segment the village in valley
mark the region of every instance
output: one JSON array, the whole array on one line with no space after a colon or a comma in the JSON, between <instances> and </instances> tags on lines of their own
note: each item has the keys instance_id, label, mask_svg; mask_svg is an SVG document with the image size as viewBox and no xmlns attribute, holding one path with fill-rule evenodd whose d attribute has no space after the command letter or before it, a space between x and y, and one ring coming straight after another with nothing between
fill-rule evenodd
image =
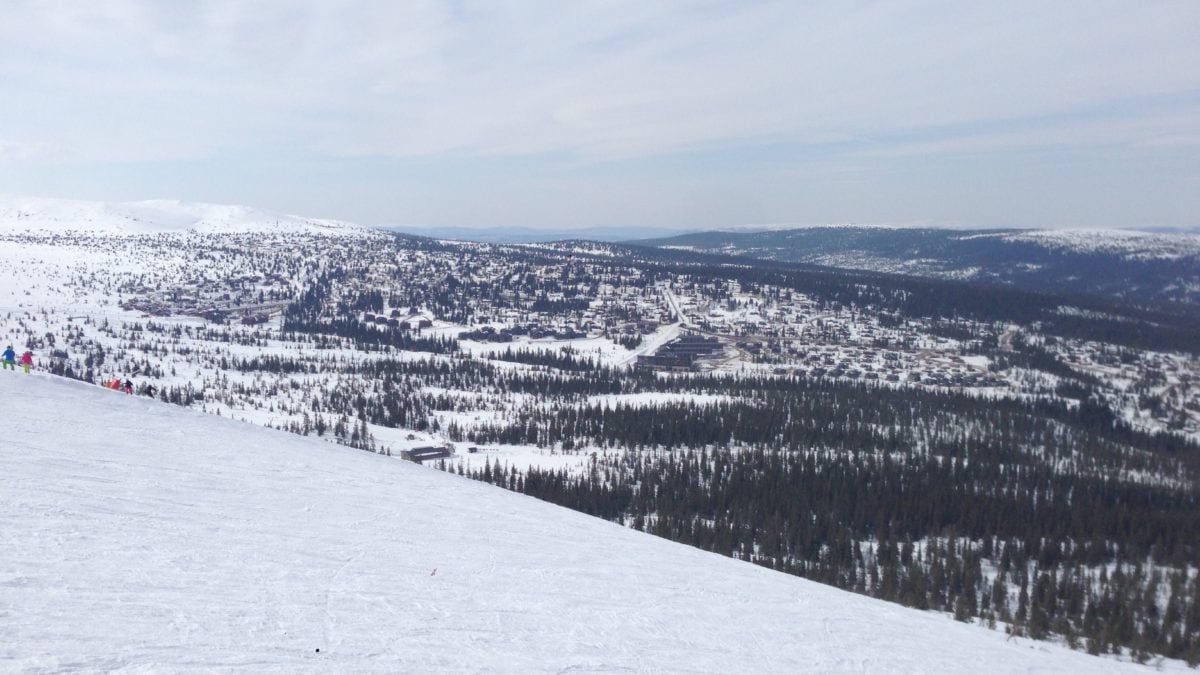
<instances>
[{"instance_id":1,"label":"village in valley","mask_svg":"<svg viewBox=\"0 0 1200 675\"><path fill-rule=\"evenodd\" d=\"M342 401L335 391L371 391L371 379L336 364L384 359L437 361L451 367L468 362L571 379L598 369L653 373L662 383L696 376L836 381L860 386L958 392L969 396L1099 400L1118 418L1138 428L1200 438L1200 367L1193 355L1044 335L1037 325L954 317L923 317L726 275L720 267L668 266L608 247L570 243L521 247L434 240L362 231L325 233L161 233L125 237L94 233L3 235L30 255L21 269L4 269L10 280L3 329L15 339L31 343L44 367L90 381L124 376L208 410L282 428L351 430L354 410L340 404L313 407L312 401ZM360 418L353 442L396 453L416 447L458 447L446 430L452 423L460 436L475 422L489 422L533 405L521 395L452 390L413 378L409 394L453 399L400 429ZM526 451L561 454L561 446ZM265 364L290 363L274 373Z\"/></svg>"}]
</instances>

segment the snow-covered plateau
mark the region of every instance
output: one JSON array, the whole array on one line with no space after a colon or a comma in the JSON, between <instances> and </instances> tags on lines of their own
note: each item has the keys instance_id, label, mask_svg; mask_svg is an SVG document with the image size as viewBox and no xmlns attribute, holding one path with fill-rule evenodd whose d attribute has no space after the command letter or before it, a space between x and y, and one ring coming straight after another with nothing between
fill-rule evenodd
<instances>
[{"instance_id":1,"label":"snow-covered plateau","mask_svg":"<svg viewBox=\"0 0 1200 675\"><path fill-rule=\"evenodd\" d=\"M0 233L31 232L41 233L82 232L112 235L137 235L188 231L202 233L242 233L257 232L317 234L321 233L364 232L365 228L342 221L308 218L243 206L185 202L174 200L152 200L133 202L103 202L0 195Z\"/></svg>"},{"instance_id":2,"label":"snow-covered plateau","mask_svg":"<svg viewBox=\"0 0 1200 675\"><path fill-rule=\"evenodd\" d=\"M1197 305L1200 264L1200 233L1185 230L1154 232L1123 229L1004 229L1000 230L834 226L748 232L722 231L692 233L638 242L681 252L716 254L928 278L963 280L1055 293L1071 292L1115 298L1128 302L1167 302Z\"/></svg>"},{"instance_id":3,"label":"snow-covered plateau","mask_svg":"<svg viewBox=\"0 0 1200 675\"><path fill-rule=\"evenodd\" d=\"M392 459L45 375L2 372L0 392L8 422L0 446L0 670L16 672L619 672L1060 672L1146 672L1143 667L960 623L940 614L911 610L676 544L494 487Z\"/></svg>"}]
</instances>

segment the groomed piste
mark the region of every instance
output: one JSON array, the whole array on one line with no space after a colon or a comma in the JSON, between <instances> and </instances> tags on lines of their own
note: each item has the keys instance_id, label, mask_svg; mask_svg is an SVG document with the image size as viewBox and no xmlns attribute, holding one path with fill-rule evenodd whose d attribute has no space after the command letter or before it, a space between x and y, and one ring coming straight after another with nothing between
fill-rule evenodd
<instances>
[{"instance_id":1,"label":"groomed piste","mask_svg":"<svg viewBox=\"0 0 1200 675\"><path fill-rule=\"evenodd\" d=\"M51 377L0 373L0 394L6 421L0 437L0 671L469 672L966 672L1150 672L1144 667L1031 641L852 594L656 538L494 487L397 460Z\"/></svg>"}]
</instances>

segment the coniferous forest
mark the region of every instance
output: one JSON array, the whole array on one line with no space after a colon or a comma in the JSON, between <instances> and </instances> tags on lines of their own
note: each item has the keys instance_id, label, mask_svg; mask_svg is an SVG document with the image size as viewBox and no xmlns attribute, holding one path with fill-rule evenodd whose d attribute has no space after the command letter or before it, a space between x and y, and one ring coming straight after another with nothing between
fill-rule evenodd
<instances>
[{"instance_id":1,"label":"coniferous forest","mask_svg":"<svg viewBox=\"0 0 1200 675\"><path fill-rule=\"evenodd\" d=\"M1194 490L1197 447L1173 438L1135 433L1084 409L1050 408L951 396L884 395L864 388L799 384L766 394L760 404L563 409L476 432L471 441L580 444L638 448L643 451L594 457L585 476L561 470L517 469L489 461L467 472L473 477L678 541L867 595L984 622L1036 640L1053 635L1094 654L1127 650L1141 661L1157 654L1200 662L1200 588L1194 571L1200 562L1200 503ZM1120 480L1131 473L1156 479Z\"/></svg>"}]
</instances>

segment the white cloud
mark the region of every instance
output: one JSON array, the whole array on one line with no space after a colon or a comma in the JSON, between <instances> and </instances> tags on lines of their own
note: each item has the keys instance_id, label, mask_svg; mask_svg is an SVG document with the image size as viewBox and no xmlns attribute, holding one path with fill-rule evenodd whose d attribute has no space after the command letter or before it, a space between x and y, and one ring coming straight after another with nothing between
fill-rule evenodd
<instances>
[{"instance_id":1,"label":"white cloud","mask_svg":"<svg viewBox=\"0 0 1200 675\"><path fill-rule=\"evenodd\" d=\"M696 147L753 141L810 142L960 128L1124 105L1133 100L1200 93L1199 5L1192 3L1006 3L812 4L791 2L407 2L152 2L59 3L11 0L0 7L1 74L6 82L0 117L9 136L30 141L65 139L91 156L137 158L207 156L280 144L314 153L395 155L568 153L586 157L636 157Z\"/></svg>"},{"instance_id":2,"label":"white cloud","mask_svg":"<svg viewBox=\"0 0 1200 675\"><path fill-rule=\"evenodd\" d=\"M102 198L163 196L248 203L353 219L442 223L722 225L749 221L906 220L1046 224L1054 220L1190 224L1200 203L1194 188L1196 139L1200 130L1200 4L1192 0L973 3L938 0L891 2L688 0L412 0L400 2L337 0L104 0L3 0L0 8L0 180L23 191Z\"/></svg>"},{"instance_id":3,"label":"white cloud","mask_svg":"<svg viewBox=\"0 0 1200 675\"><path fill-rule=\"evenodd\" d=\"M1146 112L1137 117L1070 117L1017 121L1013 128L951 130L932 138L911 139L907 138L878 139L876 143L868 144L851 154L873 157L905 157L952 154L1018 153L1034 149L1185 148L1200 144L1200 131L1195 120L1200 119L1200 105L1190 105L1179 110Z\"/></svg>"},{"instance_id":4,"label":"white cloud","mask_svg":"<svg viewBox=\"0 0 1200 675\"><path fill-rule=\"evenodd\" d=\"M42 159L62 154L48 144L6 140L0 137L0 162L10 161L23 161L35 159Z\"/></svg>"}]
</instances>

